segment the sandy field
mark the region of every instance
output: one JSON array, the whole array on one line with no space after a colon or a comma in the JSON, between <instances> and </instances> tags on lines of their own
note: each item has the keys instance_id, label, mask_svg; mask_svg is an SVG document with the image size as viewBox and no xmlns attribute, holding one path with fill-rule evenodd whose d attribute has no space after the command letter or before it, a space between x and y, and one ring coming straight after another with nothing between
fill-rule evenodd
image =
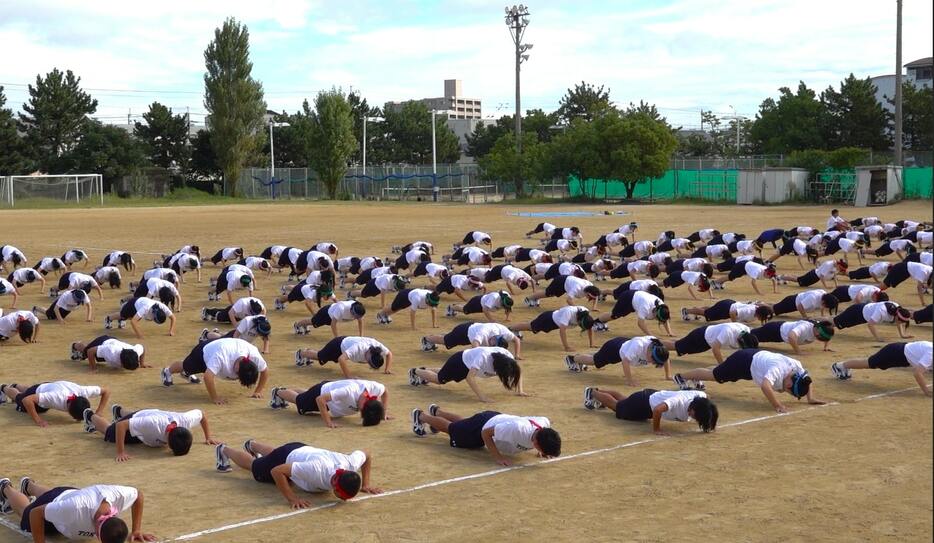
<instances>
[{"instance_id":1,"label":"sandy field","mask_svg":"<svg viewBox=\"0 0 934 543\"><path fill-rule=\"evenodd\" d=\"M575 375L566 370L558 334L526 335L522 362L529 398L516 397L490 378L480 385L495 403L482 405L464 383L414 388L407 384L408 367L442 365L450 352L422 353L418 339L430 330L429 316L420 311L415 332L402 312L386 327L375 323L378 299L367 299L367 333L383 341L395 354L394 375L354 367L358 375L388 384L393 420L365 429L357 419L341 419L339 428L327 429L318 417L299 417L294 409L273 412L265 399L253 399L233 381L218 384L229 405L213 406L202 385L161 386L158 368L185 357L203 327L199 307L227 305L207 301L208 279L220 270L207 263L201 284L188 274L176 337L149 322L142 325L150 370L89 372L86 364L69 361L68 343L104 334L102 319L128 293L106 289L103 302L93 296L94 323L83 322L81 310L63 324L42 322L41 343L27 346L16 340L0 346L0 382L32 383L60 379L110 387L115 401L128 408L204 409L216 437L238 447L247 437L274 444L296 441L345 452L364 447L374 455L373 482L388 493L338 505L330 494L311 496L313 509L293 513L274 486L255 483L247 472L216 473L212 447L197 441L185 458L142 446L130 447L131 462L117 464L114 447L62 413L48 413L49 428L40 429L8 403L0 407L0 474L15 481L25 474L48 486L110 483L136 486L146 494L144 529L167 541L182 537L199 541L495 541L522 540L665 541L717 539L723 541L930 541L932 532L932 406L907 371L857 371L850 382L835 381L828 369L834 361L873 354L880 346L864 326L838 332L828 354L809 344L800 359L813 375L815 395L831 403L816 408L783 395L791 414L778 416L751 382L707 386L721 413L719 430L703 435L694 424L666 423L670 437L654 436L650 425L618 421L606 410L591 412L582 408L582 390L588 384L629 393L619 365ZM159 254L193 242L208 256L222 246L236 245L255 255L271 243L303 247L328 239L340 245L341 255L389 255L390 246L423 239L435 242L439 256L472 229L490 232L495 246L526 242L523 234L541 220L581 228L588 242L632 219L640 223L639 240L669 229L685 235L705 226L755 235L766 228L825 223L829 210L822 207L629 206L621 207L312 203L135 209L8 211L0 213L1 242L19 247L33 262L71 247L85 248L95 265L111 249L129 250L144 268ZM499 468L484 451L454 450L441 435L418 438L411 433L409 410L434 402L465 416L487 408L518 415L547 415L564 440L559 461L542 462L527 453L510 469ZM340 379L337 365L295 367L292 354L298 347L322 347L331 336L325 327L303 337L292 334L291 323L308 314L298 303L274 312L272 302L287 274L260 275L258 295L266 302L274 329L269 356L271 384L306 388L324 379ZM931 220L931 202L917 201L868 210L844 209L843 215L874 214L888 221L907 218ZM702 321L681 322L679 308L694 304L684 287L666 290L675 336L682 337ZM510 215L516 211L587 211L628 211L629 215L539 218ZM672 389L660 369L635 368L640 388ZM632 317L612 322L608 333L596 334L596 346L617 335L639 333ZM674 358L673 371L716 365L709 353ZM558 308L563 300L545 299L540 310L523 307L520 295L512 320L530 320L540 311ZM920 306L911 279L893 291L893 299L915 310ZM731 282L716 298L756 299L748 282ZM28 284L17 306L47 305L50 299ZM802 289L786 284L774 295L764 284L765 300L773 302ZM438 331L445 332L468 317L445 318L441 306ZM778 260L780 273L803 274L791 257ZM0 542L24 541L23 536L0 525ZM581 352L588 352L586 337L572 332L569 341ZM914 337L931 339L931 324L909 328ZM885 338L896 342L897 332L890 326L880 328ZM131 329L109 332L129 342ZM790 347L769 343L769 348L788 355ZM14 516L4 516L4 526L19 522ZM342 334L355 335L355 327L342 326ZM607 289L619 282L597 283Z\"/></svg>"}]
</instances>

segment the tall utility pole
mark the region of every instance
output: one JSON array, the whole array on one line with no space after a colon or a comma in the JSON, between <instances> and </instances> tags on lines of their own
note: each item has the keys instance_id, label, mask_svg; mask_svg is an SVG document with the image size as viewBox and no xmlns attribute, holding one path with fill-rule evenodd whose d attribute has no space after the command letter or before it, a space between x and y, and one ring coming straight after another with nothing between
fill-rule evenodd
<instances>
[{"instance_id":1,"label":"tall utility pole","mask_svg":"<svg viewBox=\"0 0 934 543\"><path fill-rule=\"evenodd\" d=\"M896 35L896 61L895 84L895 116L894 139L894 161L896 166L903 166L902 117L902 0L896 0L897 8Z\"/></svg>"},{"instance_id":2,"label":"tall utility pole","mask_svg":"<svg viewBox=\"0 0 934 543\"><path fill-rule=\"evenodd\" d=\"M529 12L527 7L521 4L505 8L505 20L515 45L515 132L517 152L521 154L522 149L521 126L520 68L521 63L528 60L529 56L526 52L533 48L532 44L523 44L522 41L525 30L529 23Z\"/></svg>"}]
</instances>

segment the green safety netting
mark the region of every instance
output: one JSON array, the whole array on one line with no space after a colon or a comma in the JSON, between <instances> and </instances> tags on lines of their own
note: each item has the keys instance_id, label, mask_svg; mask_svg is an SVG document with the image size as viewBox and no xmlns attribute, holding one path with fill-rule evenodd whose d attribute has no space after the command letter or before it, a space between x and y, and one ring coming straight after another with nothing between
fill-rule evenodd
<instances>
[{"instance_id":1,"label":"green safety netting","mask_svg":"<svg viewBox=\"0 0 934 543\"><path fill-rule=\"evenodd\" d=\"M916 167L903 169L904 191L904 197L907 199L928 199L932 198L932 186L934 186L934 168L930 167Z\"/></svg>"},{"instance_id":2,"label":"green safety netting","mask_svg":"<svg viewBox=\"0 0 934 543\"><path fill-rule=\"evenodd\" d=\"M639 199L658 199L697 198L707 200L736 201L736 191L737 170L668 170L662 177L649 180L636 186L633 197ZM570 176L568 182L570 196L592 196L596 198L626 198L626 189L622 182L613 180L606 182L596 179L586 179L582 184L575 176Z\"/></svg>"}]
</instances>

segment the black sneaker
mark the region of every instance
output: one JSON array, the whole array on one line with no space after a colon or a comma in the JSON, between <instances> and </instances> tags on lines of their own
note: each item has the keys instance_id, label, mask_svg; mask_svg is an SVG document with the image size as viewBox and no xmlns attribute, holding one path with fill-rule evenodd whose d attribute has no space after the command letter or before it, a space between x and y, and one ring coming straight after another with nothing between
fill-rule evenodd
<instances>
[{"instance_id":1,"label":"black sneaker","mask_svg":"<svg viewBox=\"0 0 934 543\"><path fill-rule=\"evenodd\" d=\"M412 427L413 433L417 436L422 437L426 435L425 425L420 421L420 417L422 413L421 409L416 408L411 412L412 418Z\"/></svg>"},{"instance_id":2,"label":"black sneaker","mask_svg":"<svg viewBox=\"0 0 934 543\"><path fill-rule=\"evenodd\" d=\"M29 484L33 481L30 477L26 476L20 480L19 491L27 497L32 497L28 491Z\"/></svg>"},{"instance_id":3,"label":"black sneaker","mask_svg":"<svg viewBox=\"0 0 934 543\"><path fill-rule=\"evenodd\" d=\"M5 490L13 485L9 478L2 478L0 481L0 513L5 514L9 514L13 512L13 507L9 504L9 500L5 497Z\"/></svg>"},{"instance_id":4,"label":"black sneaker","mask_svg":"<svg viewBox=\"0 0 934 543\"><path fill-rule=\"evenodd\" d=\"M115 422L120 419L123 415L122 410L122 406L119 404L113 404L111 408L112 422Z\"/></svg>"},{"instance_id":5,"label":"black sneaker","mask_svg":"<svg viewBox=\"0 0 934 543\"><path fill-rule=\"evenodd\" d=\"M229 459L223 450L226 445L223 442L215 447L216 470L220 472L225 473L232 471L232 467Z\"/></svg>"},{"instance_id":6,"label":"black sneaker","mask_svg":"<svg viewBox=\"0 0 934 543\"><path fill-rule=\"evenodd\" d=\"M92 420L94 413L93 409L87 408L83 410L82 416L84 427L84 431L88 433L95 433L95 427Z\"/></svg>"}]
</instances>

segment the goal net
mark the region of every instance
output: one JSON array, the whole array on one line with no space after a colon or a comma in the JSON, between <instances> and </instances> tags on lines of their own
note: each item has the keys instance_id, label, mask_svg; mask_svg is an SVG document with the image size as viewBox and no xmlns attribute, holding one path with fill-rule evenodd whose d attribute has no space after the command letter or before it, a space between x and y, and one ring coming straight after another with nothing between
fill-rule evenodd
<instances>
[{"instance_id":1,"label":"goal net","mask_svg":"<svg viewBox=\"0 0 934 543\"><path fill-rule=\"evenodd\" d=\"M98 174L68 174L64 175L46 175L10 176L0 179L0 198L7 206L14 207L20 202L32 200L44 200L52 202L68 202L103 205L103 191L102 176Z\"/></svg>"}]
</instances>

